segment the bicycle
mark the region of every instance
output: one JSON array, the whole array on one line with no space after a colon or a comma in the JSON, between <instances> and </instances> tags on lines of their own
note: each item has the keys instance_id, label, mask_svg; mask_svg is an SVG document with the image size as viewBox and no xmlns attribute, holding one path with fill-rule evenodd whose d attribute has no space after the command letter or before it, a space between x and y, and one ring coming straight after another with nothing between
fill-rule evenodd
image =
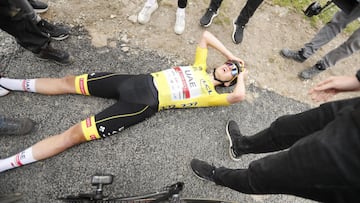
<instances>
[{"instance_id":1,"label":"bicycle","mask_svg":"<svg viewBox=\"0 0 360 203\"><path fill-rule=\"evenodd\" d=\"M64 197L56 198L59 200L70 203L145 203L149 202L154 203L166 202L173 203L233 203L226 201L212 199L192 198L182 198L180 193L184 187L184 183L180 182L167 186L157 191L140 195L125 197L111 197L104 194L104 186L112 184L114 175L108 174L96 174L92 176L91 181L92 186L96 186L96 188L93 192L89 193L80 193L77 195L71 195Z\"/></svg>"}]
</instances>

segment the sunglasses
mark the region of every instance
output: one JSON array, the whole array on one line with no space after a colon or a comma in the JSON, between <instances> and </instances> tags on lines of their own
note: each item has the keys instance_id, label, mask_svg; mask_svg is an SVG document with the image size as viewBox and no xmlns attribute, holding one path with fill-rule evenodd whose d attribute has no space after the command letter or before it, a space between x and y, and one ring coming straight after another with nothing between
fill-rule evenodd
<instances>
[{"instance_id":1,"label":"sunglasses","mask_svg":"<svg viewBox=\"0 0 360 203\"><path fill-rule=\"evenodd\" d=\"M231 68L231 73L233 77L239 74L239 71L237 67L234 63L228 61L224 63L226 64L226 65Z\"/></svg>"}]
</instances>

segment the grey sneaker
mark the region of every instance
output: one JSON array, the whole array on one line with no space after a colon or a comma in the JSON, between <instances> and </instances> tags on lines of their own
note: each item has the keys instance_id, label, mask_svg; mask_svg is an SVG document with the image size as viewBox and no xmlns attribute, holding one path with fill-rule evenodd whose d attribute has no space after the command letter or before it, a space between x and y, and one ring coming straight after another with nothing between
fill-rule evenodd
<instances>
[{"instance_id":1,"label":"grey sneaker","mask_svg":"<svg viewBox=\"0 0 360 203\"><path fill-rule=\"evenodd\" d=\"M3 117L5 116L0 116L0 135L23 135L29 133L33 128L35 124L36 123L32 120L27 118L22 118L18 119Z\"/></svg>"},{"instance_id":2,"label":"grey sneaker","mask_svg":"<svg viewBox=\"0 0 360 203\"><path fill-rule=\"evenodd\" d=\"M299 77L302 79L311 79L318 74L326 69L324 62L324 61L321 60L319 61L313 66L308 69L304 70L305 71L300 72Z\"/></svg>"},{"instance_id":3,"label":"grey sneaker","mask_svg":"<svg viewBox=\"0 0 360 203\"><path fill-rule=\"evenodd\" d=\"M307 58L304 57L302 53L303 53L303 49L297 51L291 50L287 48L280 50L280 55L281 55L286 58L295 60L296 61L301 63L304 62Z\"/></svg>"},{"instance_id":4,"label":"grey sneaker","mask_svg":"<svg viewBox=\"0 0 360 203\"><path fill-rule=\"evenodd\" d=\"M229 154L231 159L235 161L239 161L241 156L243 153L238 152L235 148L237 147L233 146L238 142L242 135L236 122L232 120L229 120L226 125L226 131L227 137L229 141Z\"/></svg>"},{"instance_id":5,"label":"grey sneaker","mask_svg":"<svg viewBox=\"0 0 360 203\"><path fill-rule=\"evenodd\" d=\"M196 176L201 179L204 180L206 180L214 182L215 169L217 169L212 165L208 164L207 162L196 159L193 159L190 164L191 168Z\"/></svg>"}]
</instances>

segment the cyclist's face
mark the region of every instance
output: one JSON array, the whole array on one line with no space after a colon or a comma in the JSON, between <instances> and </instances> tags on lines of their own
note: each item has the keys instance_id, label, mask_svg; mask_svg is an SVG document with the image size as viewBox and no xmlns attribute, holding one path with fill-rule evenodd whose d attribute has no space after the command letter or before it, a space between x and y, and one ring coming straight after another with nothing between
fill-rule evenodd
<instances>
[{"instance_id":1,"label":"cyclist's face","mask_svg":"<svg viewBox=\"0 0 360 203\"><path fill-rule=\"evenodd\" d=\"M232 72L233 72L233 67L229 64L226 63L224 64L219 67L215 69L215 72L216 78L220 79L222 81L228 81L232 80L234 76Z\"/></svg>"}]
</instances>

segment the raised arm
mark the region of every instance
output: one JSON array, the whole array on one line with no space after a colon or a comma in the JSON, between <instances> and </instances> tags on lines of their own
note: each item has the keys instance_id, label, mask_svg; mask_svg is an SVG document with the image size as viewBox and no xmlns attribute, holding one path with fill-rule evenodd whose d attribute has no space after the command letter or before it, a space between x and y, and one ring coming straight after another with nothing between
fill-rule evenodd
<instances>
[{"instance_id":1,"label":"raised arm","mask_svg":"<svg viewBox=\"0 0 360 203\"><path fill-rule=\"evenodd\" d=\"M245 79L247 75L247 70L245 69L244 71L239 74L237 78L237 82L234 89L233 90L227 97L228 102L231 104L237 103L245 99L246 92L245 83Z\"/></svg>"},{"instance_id":2,"label":"raised arm","mask_svg":"<svg viewBox=\"0 0 360 203\"><path fill-rule=\"evenodd\" d=\"M360 69L355 76L332 76L316 85L316 86L309 91L309 95L310 94L312 99L317 102L326 101L338 93L342 92L353 91L359 91L360 89ZM356 76L358 75L359 77Z\"/></svg>"},{"instance_id":3,"label":"raised arm","mask_svg":"<svg viewBox=\"0 0 360 203\"><path fill-rule=\"evenodd\" d=\"M243 60L239 59L241 58L236 57L224 46L222 42L221 42L211 33L207 31L204 31L200 40L198 44L199 47L204 48L208 48L208 46L209 46L217 50L218 51L229 60L234 60L238 61L242 64L245 65Z\"/></svg>"}]
</instances>

